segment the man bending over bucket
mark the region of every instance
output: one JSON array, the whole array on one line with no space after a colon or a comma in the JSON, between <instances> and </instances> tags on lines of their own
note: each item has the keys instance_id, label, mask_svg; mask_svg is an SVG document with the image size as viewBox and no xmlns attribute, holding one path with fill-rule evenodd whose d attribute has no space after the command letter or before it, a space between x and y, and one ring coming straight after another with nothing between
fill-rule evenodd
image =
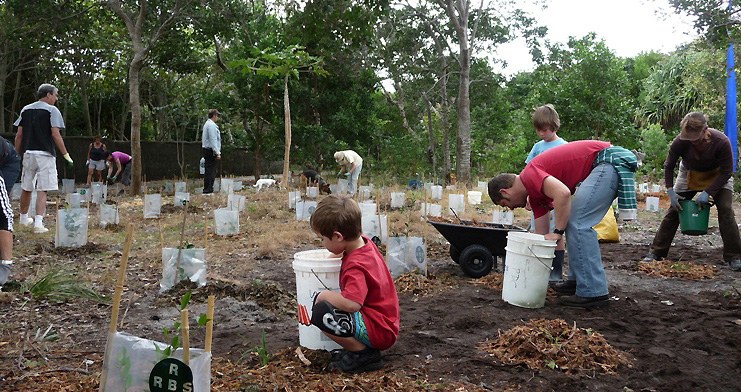
<instances>
[{"instance_id":1,"label":"man bending over bucket","mask_svg":"<svg viewBox=\"0 0 741 392\"><path fill-rule=\"evenodd\" d=\"M567 143L545 151L530 161L519 175L508 173L499 174L488 182L488 194L495 204L512 209L529 206L535 218L535 233L544 234L547 240L559 240L566 233L566 244L569 256L569 278L553 285L554 290L561 295L560 303L566 306L587 308L608 305L608 284L602 263L597 235L593 228L605 215L616 196L620 210L620 217L624 220L635 219L636 207L634 173L637 167L637 160L634 154L623 148L602 141L584 140ZM554 210L555 229L549 234L549 210Z\"/></svg>"},{"instance_id":2,"label":"man bending over bucket","mask_svg":"<svg viewBox=\"0 0 741 392\"><path fill-rule=\"evenodd\" d=\"M361 212L357 203L348 196L330 195L320 201L310 219L310 227L322 238L322 245L334 255L343 255L339 279L340 293L328 290L319 292L313 303L311 322L331 339L344 348L333 353L329 368L354 373L376 370L382 367L380 350L388 349L396 342L399 329L399 303L393 280L381 254L373 242L361 234Z\"/></svg>"}]
</instances>

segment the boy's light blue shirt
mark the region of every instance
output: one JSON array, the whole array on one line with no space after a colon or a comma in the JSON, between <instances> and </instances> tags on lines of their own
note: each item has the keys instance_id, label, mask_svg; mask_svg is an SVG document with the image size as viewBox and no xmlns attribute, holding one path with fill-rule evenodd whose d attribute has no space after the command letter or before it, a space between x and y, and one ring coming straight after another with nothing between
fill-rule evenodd
<instances>
[{"instance_id":1,"label":"boy's light blue shirt","mask_svg":"<svg viewBox=\"0 0 741 392\"><path fill-rule=\"evenodd\" d=\"M551 148L567 143L568 142L557 136L555 140L548 142L542 140L534 144L532 148L525 161L525 163L529 163L532 159L541 153Z\"/></svg>"}]
</instances>

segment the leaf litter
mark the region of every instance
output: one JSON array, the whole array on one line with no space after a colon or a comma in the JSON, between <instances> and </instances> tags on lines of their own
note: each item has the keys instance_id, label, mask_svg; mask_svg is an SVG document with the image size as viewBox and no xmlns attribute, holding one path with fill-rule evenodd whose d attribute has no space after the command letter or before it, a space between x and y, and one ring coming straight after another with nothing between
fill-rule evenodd
<instances>
[{"instance_id":1,"label":"leaf litter","mask_svg":"<svg viewBox=\"0 0 741 392\"><path fill-rule=\"evenodd\" d=\"M576 323L570 326L567 322L561 319L552 320L542 319L533 319L523 325L516 326L504 332L499 331L497 338L479 343L478 348L506 365L524 365L533 370L549 368L569 373L578 373L586 371L596 371L607 374L615 374L619 366L632 367L633 360L628 354L613 348L601 334L591 329L577 328Z\"/></svg>"},{"instance_id":2,"label":"leaf litter","mask_svg":"<svg viewBox=\"0 0 741 392\"><path fill-rule=\"evenodd\" d=\"M714 278L718 272L716 267L712 265L699 264L681 261L663 260L659 261L655 260L650 262L641 262L638 266L638 270L650 276L665 278L679 278L691 280L702 280Z\"/></svg>"}]
</instances>

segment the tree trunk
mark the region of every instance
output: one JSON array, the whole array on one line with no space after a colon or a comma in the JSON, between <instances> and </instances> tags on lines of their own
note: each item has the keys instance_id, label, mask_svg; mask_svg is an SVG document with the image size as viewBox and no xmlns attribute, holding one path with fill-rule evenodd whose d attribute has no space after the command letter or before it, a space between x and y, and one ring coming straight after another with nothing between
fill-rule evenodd
<instances>
[{"instance_id":1,"label":"tree trunk","mask_svg":"<svg viewBox=\"0 0 741 392\"><path fill-rule=\"evenodd\" d=\"M254 145L255 173L254 172L255 179L259 179L261 174L261 162L262 158L261 147L261 138L260 134L262 126L260 121L259 116L255 116L256 122L256 126L253 132L250 128L247 112L243 117L243 127L248 135L252 135L255 142Z\"/></svg>"},{"instance_id":2,"label":"tree trunk","mask_svg":"<svg viewBox=\"0 0 741 392\"><path fill-rule=\"evenodd\" d=\"M411 127L407 118L406 110L405 105L404 92L401 84L396 78L394 81L394 86L398 94L398 98L395 102L400 112L400 115L402 119L402 125L405 130L410 134L414 133Z\"/></svg>"},{"instance_id":3,"label":"tree trunk","mask_svg":"<svg viewBox=\"0 0 741 392\"><path fill-rule=\"evenodd\" d=\"M141 178L142 174L141 147L140 139L141 123L140 89L140 73L144 63L144 54L138 51L134 56L129 68L129 98L131 113L131 131L130 138L132 163L130 195L138 195L141 191Z\"/></svg>"},{"instance_id":4,"label":"tree trunk","mask_svg":"<svg viewBox=\"0 0 741 392\"><path fill-rule=\"evenodd\" d=\"M432 122L432 105L430 101L425 97L427 120L428 140L428 144L427 151L428 163L432 165L432 170L433 176L436 172L437 165L436 150L436 143L434 129Z\"/></svg>"},{"instance_id":5,"label":"tree trunk","mask_svg":"<svg viewBox=\"0 0 741 392\"><path fill-rule=\"evenodd\" d=\"M121 113L119 130L120 140L126 140L125 131L126 128L130 104L128 99L126 99L125 94L121 102Z\"/></svg>"},{"instance_id":6,"label":"tree trunk","mask_svg":"<svg viewBox=\"0 0 741 392\"><path fill-rule=\"evenodd\" d=\"M287 73L284 78L284 95L283 99L284 103L284 120L285 138L284 151L283 174L283 185L287 187L290 179L289 167L291 142L291 123L290 110L289 93L288 84L289 76Z\"/></svg>"},{"instance_id":7,"label":"tree trunk","mask_svg":"<svg viewBox=\"0 0 741 392\"><path fill-rule=\"evenodd\" d=\"M93 137L92 123L91 116L89 108L89 100L86 75L80 75L80 95L83 114L83 120L85 124L86 132L87 135Z\"/></svg>"},{"instance_id":8,"label":"tree trunk","mask_svg":"<svg viewBox=\"0 0 741 392\"><path fill-rule=\"evenodd\" d=\"M8 131L13 131L13 124L16 119L17 118L13 118L15 114L18 105L20 86L22 74L21 71L16 71L16 78L15 85L12 102L10 107L10 111L11 117L8 122L9 122Z\"/></svg>"},{"instance_id":9,"label":"tree trunk","mask_svg":"<svg viewBox=\"0 0 741 392\"><path fill-rule=\"evenodd\" d=\"M103 136L101 130L102 103L103 99L102 98L98 98L96 102L96 111L95 115L96 123L95 131L96 129L96 134L101 136L102 138Z\"/></svg>"},{"instance_id":10,"label":"tree trunk","mask_svg":"<svg viewBox=\"0 0 741 392\"><path fill-rule=\"evenodd\" d=\"M3 55L0 59L0 133L5 133L5 109L4 105L5 99L5 94L7 78L9 77L8 72L8 59ZM9 128L12 132L12 122L9 121ZM11 105L11 114L14 109Z\"/></svg>"},{"instance_id":11,"label":"tree trunk","mask_svg":"<svg viewBox=\"0 0 741 392\"><path fill-rule=\"evenodd\" d=\"M457 107L458 121L458 129L456 158L457 180L462 182L466 185L470 185L470 177L471 165L470 158L471 154L470 131L471 126L470 109L470 51L468 39L467 22L462 17L461 28L458 33L460 52L459 58L460 68L460 77Z\"/></svg>"}]
</instances>

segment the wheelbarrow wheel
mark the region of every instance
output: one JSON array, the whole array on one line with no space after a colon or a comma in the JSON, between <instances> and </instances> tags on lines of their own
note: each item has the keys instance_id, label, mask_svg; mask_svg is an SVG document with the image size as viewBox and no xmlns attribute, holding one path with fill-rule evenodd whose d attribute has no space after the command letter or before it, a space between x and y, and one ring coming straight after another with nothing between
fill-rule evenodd
<instances>
[{"instance_id":1,"label":"wheelbarrow wheel","mask_svg":"<svg viewBox=\"0 0 741 392\"><path fill-rule=\"evenodd\" d=\"M449 253L452 260L457 263L460 263L460 257L461 253L457 248L452 245L450 245Z\"/></svg>"},{"instance_id":2,"label":"wheelbarrow wheel","mask_svg":"<svg viewBox=\"0 0 741 392\"><path fill-rule=\"evenodd\" d=\"M470 245L463 250L460 255L459 263L464 273L468 276L474 278L479 278L485 276L490 273L494 265L494 260L491 252L485 247L481 245Z\"/></svg>"}]
</instances>

